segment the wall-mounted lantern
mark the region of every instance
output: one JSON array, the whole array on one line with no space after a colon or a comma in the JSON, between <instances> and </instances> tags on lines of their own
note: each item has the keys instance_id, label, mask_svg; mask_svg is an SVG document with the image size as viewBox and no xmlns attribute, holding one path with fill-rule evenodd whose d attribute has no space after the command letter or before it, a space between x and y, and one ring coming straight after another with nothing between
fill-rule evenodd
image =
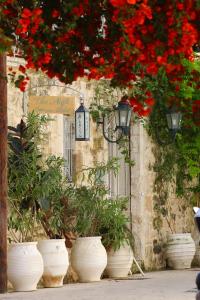
<instances>
[{"instance_id":1,"label":"wall-mounted lantern","mask_svg":"<svg viewBox=\"0 0 200 300\"><path fill-rule=\"evenodd\" d=\"M161 133L158 128L156 134L157 139L160 144L165 145L169 144L174 142L176 137L177 132L181 130L182 114L180 111L179 112L175 106L173 106L166 110L166 115L168 130L168 136L165 138L161 137Z\"/></svg>"},{"instance_id":2,"label":"wall-mounted lantern","mask_svg":"<svg viewBox=\"0 0 200 300\"><path fill-rule=\"evenodd\" d=\"M75 111L75 140L78 141L89 141L90 139L90 118L89 111L85 108L84 103L83 95L81 95L80 98L80 104L79 108Z\"/></svg>"},{"instance_id":3,"label":"wall-mounted lantern","mask_svg":"<svg viewBox=\"0 0 200 300\"><path fill-rule=\"evenodd\" d=\"M167 122L169 130L173 138L175 139L177 132L180 131L181 127L182 116L181 112L177 111L174 106L173 108L172 106L166 113Z\"/></svg>"},{"instance_id":4,"label":"wall-mounted lantern","mask_svg":"<svg viewBox=\"0 0 200 300\"><path fill-rule=\"evenodd\" d=\"M124 136L128 136L130 131L130 123L132 111L132 109L128 102L128 97L124 95L118 104L118 106L114 107L114 110L103 116L103 120L97 123L102 124L103 130L103 135L106 140L111 143L118 143L121 139Z\"/></svg>"}]
</instances>

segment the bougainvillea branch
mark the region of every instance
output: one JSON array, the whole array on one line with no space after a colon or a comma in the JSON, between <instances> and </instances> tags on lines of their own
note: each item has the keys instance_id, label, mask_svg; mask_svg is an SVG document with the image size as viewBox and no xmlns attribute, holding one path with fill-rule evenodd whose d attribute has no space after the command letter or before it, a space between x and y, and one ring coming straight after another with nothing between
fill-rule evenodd
<instances>
[{"instance_id":1,"label":"bougainvillea branch","mask_svg":"<svg viewBox=\"0 0 200 300\"><path fill-rule=\"evenodd\" d=\"M24 91L27 80L26 69L41 70L51 78L56 77L62 82L69 83L84 75L91 79L109 78L114 86L130 87L131 103L140 116L148 115L154 102L154 88L149 84L145 86L145 78L148 83L155 80L162 72L175 96L177 87L185 71L182 61L186 59L191 61L194 59L192 46L199 41L200 26L198 18L200 11L200 0L194 0L81 0L75 0L71 1L59 0L50 1L46 0L1 0L0 15L0 26L7 37L13 38L17 36L18 44L27 63L18 82L19 87ZM134 91L136 81L143 81L143 96L139 98Z\"/></svg>"}]
</instances>

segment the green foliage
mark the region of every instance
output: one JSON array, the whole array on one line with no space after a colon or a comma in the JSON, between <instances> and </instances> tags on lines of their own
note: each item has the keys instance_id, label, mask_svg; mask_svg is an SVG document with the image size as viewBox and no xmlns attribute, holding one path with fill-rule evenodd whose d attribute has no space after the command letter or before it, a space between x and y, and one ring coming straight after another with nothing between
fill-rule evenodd
<instances>
[{"instance_id":1,"label":"green foliage","mask_svg":"<svg viewBox=\"0 0 200 300\"><path fill-rule=\"evenodd\" d=\"M9 188L8 192L9 198L9 229L12 238L16 241L28 241L34 239L37 227L41 222L47 234L52 238L60 234L58 223L61 224L60 209L58 211L58 203L64 195L63 165L63 161L60 157L51 156L46 159L43 158L41 151L41 142L44 138L46 125L49 119L47 117L38 115L33 112L27 115L26 124L23 120L15 127L9 127L8 141L9 145L8 166L8 180Z\"/></svg>"},{"instance_id":2,"label":"green foliage","mask_svg":"<svg viewBox=\"0 0 200 300\"><path fill-rule=\"evenodd\" d=\"M54 191L47 197L42 199L40 203L41 207L39 218L42 225L48 237L53 239L58 238L65 238L68 243L68 247L72 247L70 239L74 237L73 231L74 229L75 211L74 207L71 203L70 199L73 199L74 189L73 185L67 184L61 181L58 185L54 185Z\"/></svg>"},{"instance_id":3,"label":"green foliage","mask_svg":"<svg viewBox=\"0 0 200 300\"><path fill-rule=\"evenodd\" d=\"M103 212L103 207L104 201L107 197L109 191L104 182L104 177L106 173L112 170L115 174L119 169L118 160L115 158L105 164L101 163L97 163L95 167L87 168L83 169L80 175L81 177L81 183L74 186L74 192L73 197L74 201L71 201L76 213L76 218L75 231L81 236L92 236L100 234L99 230L100 230L101 215Z\"/></svg>"},{"instance_id":4,"label":"green foliage","mask_svg":"<svg viewBox=\"0 0 200 300\"><path fill-rule=\"evenodd\" d=\"M197 118L196 119L194 112L195 101L199 99L198 78L200 71L200 63L196 61L192 63L184 59L183 64L187 68L188 72L182 79L179 86L179 97L182 97L182 105L181 109L183 114L182 129L177 135L174 143L172 143L167 126L165 111L165 103L163 94L157 95L157 102L150 117L148 130L155 144L154 150L155 162L152 167L155 173L154 192L154 209L156 213L156 216L154 220L154 227L159 231L161 227L164 218L166 220L172 232L175 232L175 225L176 217L169 202L170 193L173 192L180 198L182 203L179 207L180 211L184 212L187 207L192 205L199 206L200 198L200 129L197 109ZM160 141L166 141L166 145L160 145ZM173 187L175 191L171 191Z\"/></svg>"},{"instance_id":5,"label":"green foliage","mask_svg":"<svg viewBox=\"0 0 200 300\"><path fill-rule=\"evenodd\" d=\"M199 60L190 61L185 59L181 61L183 65L184 66L186 71L180 83L180 86L178 95L182 100L183 98L182 104L185 109L187 109L188 103L188 101L200 100L199 99L200 95L199 86L200 64ZM189 107L191 103L192 102L189 102ZM187 101L183 101L186 100L188 100Z\"/></svg>"},{"instance_id":6,"label":"green foliage","mask_svg":"<svg viewBox=\"0 0 200 300\"><path fill-rule=\"evenodd\" d=\"M93 168L85 168L81 173L81 184L69 184L63 176L63 161L60 157L50 156L46 159L43 158L41 151L41 142L44 137L45 127L49 118L32 113L27 116L26 124L23 120L15 127L9 127L9 162L8 166L9 190L9 230L12 240L19 241L30 241L37 237L37 228L40 224L49 238L60 238L65 237L68 241L77 234L81 236L87 236L102 235L106 246L117 248L129 238L127 227L128 218L124 214L126 207L126 203L125 199L119 199L111 200L109 196L109 191L104 182L105 175L110 171L117 175L119 168L118 158L114 158L108 161L107 164L99 163Z\"/></svg>"},{"instance_id":7,"label":"green foliage","mask_svg":"<svg viewBox=\"0 0 200 300\"><path fill-rule=\"evenodd\" d=\"M104 182L104 177L106 173L112 170L116 174L119 167L116 157L105 164L100 163L95 166L96 167L84 169L82 175L82 181L80 185L74 186L71 195L70 202L71 208L72 206L76 217L74 223L74 231L80 236L102 236L102 241L106 247L112 247L115 249L119 248L123 244L131 239L131 235L128 230L127 225L129 220L125 213L127 202L127 198L123 198L111 199L109 195L109 191Z\"/></svg>"},{"instance_id":8,"label":"green foliage","mask_svg":"<svg viewBox=\"0 0 200 300\"><path fill-rule=\"evenodd\" d=\"M106 201L104 201L104 209L103 213L101 217L101 225L100 232L102 236L102 241L106 249L112 248L112 249L116 250L126 243L131 244L132 248L133 246L133 237L130 231L127 226L128 226L129 219L126 214L127 206L128 199L127 198L119 197L121 198L113 199L106 199Z\"/></svg>"}]
</instances>

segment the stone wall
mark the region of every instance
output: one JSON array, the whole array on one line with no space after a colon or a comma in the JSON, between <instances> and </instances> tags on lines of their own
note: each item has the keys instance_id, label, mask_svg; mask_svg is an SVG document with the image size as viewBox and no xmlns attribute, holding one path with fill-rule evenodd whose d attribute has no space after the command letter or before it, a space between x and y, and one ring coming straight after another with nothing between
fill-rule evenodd
<instances>
[{"instance_id":1,"label":"stone wall","mask_svg":"<svg viewBox=\"0 0 200 300\"><path fill-rule=\"evenodd\" d=\"M93 95L93 91L92 84L84 79L76 81L71 85L67 87L55 80L51 80L41 73L31 73L30 78L29 87L25 93L20 92L10 81L8 91L8 121L9 125L16 125L20 120L22 116L26 115L29 110L29 102L30 96L66 96L73 96L75 101L75 109L79 108L80 102L79 98L81 92L84 96L84 102L86 107L88 107ZM96 124L91 122L91 138L89 142L77 142L73 144L73 158L74 170L79 171L84 166L88 166L92 165L96 162L106 160L107 156L107 145L102 136L101 130L97 128ZM52 120L47 127L48 138L45 144L44 150L46 154L54 154L59 156L63 156L63 138L64 134L63 129L64 118L63 114L48 114ZM21 59L8 57L8 67L11 67L16 70L19 65L25 62ZM74 119L74 114L69 114L69 118Z\"/></svg>"},{"instance_id":2,"label":"stone wall","mask_svg":"<svg viewBox=\"0 0 200 300\"><path fill-rule=\"evenodd\" d=\"M153 228L154 211L153 194L154 172L148 168L150 164L155 160L152 151L152 143L141 123L137 123L132 126L131 139L131 158L135 161L135 165L131 170L131 184L129 188L131 196L130 205L131 229L135 239L135 255L138 261L147 269L157 269L165 267L165 261L163 253L163 246L166 241L167 234L170 232L168 225L165 221L159 233ZM85 106L88 107L93 96L93 87L92 82L82 79L75 82L67 88L62 86L58 81L50 80L42 74L31 73L29 89L24 95L10 83L8 90L8 119L9 125L16 125L20 120L22 116L26 114L29 109L29 97L33 95L42 96L73 96L75 103L75 110L80 106L79 97L80 93L84 93L85 102ZM107 143L103 137L101 127L97 129L96 124L91 123L91 138L89 142L73 142L72 148L73 164L74 173L79 171L83 167L90 166L97 162L102 162L107 160L108 156L108 148ZM44 150L46 154L53 154L63 156L64 122L64 118L63 114L50 114L52 120L47 127L48 138L44 145ZM171 207L177 216L176 227L176 232L194 231L193 216L191 209L186 210L183 216L179 211L179 202L172 192L171 201ZM23 63L23 61L18 59L8 58L8 66L14 66L14 68ZM74 115L70 115L69 118L74 119Z\"/></svg>"},{"instance_id":3,"label":"stone wall","mask_svg":"<svg viewBox=\"0 0 200 300\"><path fill-rule=\"evenodd\" d=\"M131 201L132 225L133 234L135 238L135 246L136 244L135 254L138 261L148 270L164 268L166 265L164 254L167 237L171 232L168 224L165 219L162 226L158 231L154 229L153 222L155 216L153 196L153 187L155 176L154 172L150 169L150 165L154 162L153 150L153 145L149 136L141 123L133 125L132 136L132 157L135 161L135 165L132 169ZM184 212L179 208L184 204L184 200L178 199L175 195L172 188L169 206L176 216L176 220L174 224L174 233L192 232L193 238L198 240L198 236L195 233L192 208L187 208ZM174 222L170 220L172 224Z\"/></svg>"}]
</instances>

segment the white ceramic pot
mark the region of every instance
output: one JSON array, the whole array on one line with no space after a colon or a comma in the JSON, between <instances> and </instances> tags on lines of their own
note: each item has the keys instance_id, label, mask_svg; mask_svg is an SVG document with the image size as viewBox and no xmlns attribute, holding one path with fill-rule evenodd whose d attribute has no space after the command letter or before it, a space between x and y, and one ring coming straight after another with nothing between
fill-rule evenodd
<instances>
[{"instance_id":1,"label":"white ceramic pot","mask_svg":"<svg viewBox=\"0 0 200 300\"><path fill-rule=\"evenodd\" d=\"M126 245L122 246L117 250L116 251L112 250L112 249L107 252L108 256L108 261L106 269L106 273L109 277L114 278L116 278L127 277L132 265L133 261L133 252L131 248L128 244L124 244Z\"/></svg>"},{"instance_id":2,"label":"white ceramic pot","mask_svg":"<svg viewBox=\"0 0 200 300\"><path fill-rule=\"evenodd\" d=\"M27 242L21 243L11 244L8 251L8 279L12 285L15 291L29 291L36 290L38 283L43 273L43 260L41 255L36 246L38 242Z\"/></svg>"},{"instance_id":3,"label":"white ceramic pot","mask_svg":"<svg viewBox=\"0 0 200 300\"><path fill-rule=\"evenodd\" d=\"M83 237L81 238L77 238L72 248L71 259L71 263L73 268L77 273L79 277L79 282L88 282L99 281L104 270L107 264L107 254L105 249L101 242L101 237Z\"/></svg>"},{"instance_id":4,"label":"white ceramic pot","mask_svg":"<svg viewBox=\"0 0 200 300\"><path fill-rule=\"evenodd\" d=\"M190 233L183 233L181 234L173 234L169 235L168 240L166 252L166 256L169 267L173 268L174 269L186 269L191 267L191 263L193 259L195 252L195 244L192 238Z\"/></svg>"},{"instance_id":5,"label":"white ceramic pot","mask_svg":"<svg viewBox=\"0 0 200 300\"><path fill-rule=\"evenodd\" d=\"M44 263L44 272L42 277L43 285L46 287L58 287L63 286L63 280L65 275L66 275L69 265L68 252L65 245L65 239L53 239L49 240L44 240L38 241L38 248L40 252L42 255Z\"/></svg>"}]
</instances>

